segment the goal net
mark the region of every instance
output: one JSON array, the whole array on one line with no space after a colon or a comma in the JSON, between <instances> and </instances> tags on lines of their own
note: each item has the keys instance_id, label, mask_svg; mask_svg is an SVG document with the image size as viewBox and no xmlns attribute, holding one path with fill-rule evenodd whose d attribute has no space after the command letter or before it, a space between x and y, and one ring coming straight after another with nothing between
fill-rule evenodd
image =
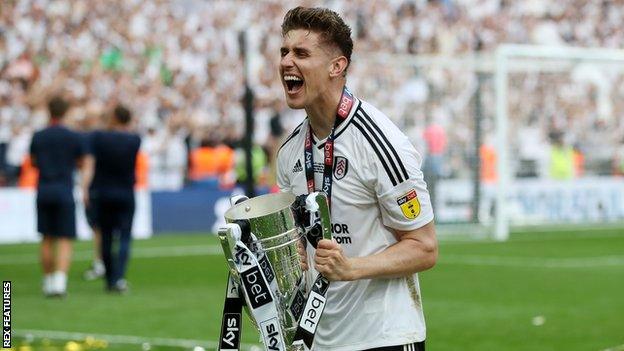
<instances>
[{"instance_id":1,"label":"goal net","mask_svg":"<svg viewBox=\"0 0 624 351\"><path fill-rule=\"evenodd\" d=\"M356 58L353 75L360 96L369 97L405 131L425 158L422 168L433 196L437 223L442 232L507 239L511 227L519 226L602 225L624 222L624 114L624 50L518 45L502 45L495 52L453 57L429 56L380 56ZM370 69L376 65L383 68Z\"/></svg>"},{"instance_id":2,"label":"goal net","mask_svg":"<svg viewBox=\"0 0 624 351\"><path fill-rule=\"evenodd\" d=\"M497 48L495 69L496 115L496 150L498 154L497 172L499 177L496 186L494 234L497 239L506 240L511 225L568 224L592 224L601 225L624 220L624 184L622 180L624 155L624 50L507 45Z\"/></svg>"}]
</instances>

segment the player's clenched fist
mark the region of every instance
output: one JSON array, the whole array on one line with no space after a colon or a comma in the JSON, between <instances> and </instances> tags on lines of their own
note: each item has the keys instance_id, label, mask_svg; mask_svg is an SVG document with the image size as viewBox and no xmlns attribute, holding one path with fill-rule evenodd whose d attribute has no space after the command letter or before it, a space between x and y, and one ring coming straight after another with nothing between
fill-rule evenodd
<instances>
[{"instance_id":1,"label":"player's clenched fist","mask_svg":"<svg viewBox=\"0 0 624 351\"><path fill-rule=\"evenodd\" d=\"M342 247L338 243L332 240L323 239L318 242L315 257L315 269L330 281L344 281L353 280L352 267L351 263L348 257L345 256Z\"/></svg>"}]
</instances>

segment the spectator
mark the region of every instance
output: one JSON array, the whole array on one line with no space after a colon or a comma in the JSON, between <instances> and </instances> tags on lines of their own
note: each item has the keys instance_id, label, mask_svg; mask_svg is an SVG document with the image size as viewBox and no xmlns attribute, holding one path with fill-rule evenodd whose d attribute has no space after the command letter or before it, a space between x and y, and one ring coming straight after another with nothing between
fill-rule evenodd
<instances>
[{"instance_id":1,"label":"spectator","mask_svg":"<svg viewBox=\"0 0 624 351\"><path fill-rule=\"evenodd\" d=\"M32 136L32 133L28 125L24 124L25 125L17 125L14 127L13 134L6 149L6 166L7 174L12 183L14 179L19 178L21 167L24 162L27 155Z\"/></svg>"},{"instance_id":2,"label":"spectator","mask_svg":"<svg viewBox=\"0 0 624 351\"><path fill-rule=\"evenodd\" d=\"M624 176L624 139L623 137L617 149L613 164L614 173L615 175Z\"/></svg>"},{"instance_id":3,"label":"spectator","mask_svg":"<svg viewBox=\"0 0 624 351\"><path fill-rule=\"evenodd\" d=\"M189 174L192 181L201 181L212 180L218 183L225 179L234 170L234 151L229 147L222 143L218 142L214 135L207 135L202 140L199 148L192 151L191 156Z\"/></svg>"},{"instance_id":4,"label":"spectator","mask_svg":"<svg viewBox=\"0 0 624 351\"><path fill-rule=\"evenodd\" d=\"M573 148L565 144L562 131L552 131L549 136L551 141L550 160L550 178L556 180L568 180L573 178L575 173L574 168L574 152Z\"/></svg>"},{"instance_id":5,"label":"spectator","mask_svg":"<svg viewBox=\"0 0 624 351\"><path fill-rule=\"evenodd\" d=\"M497 153L493 143L489 142L488 138L480 147L481 171L480 169L481 182L488 184L492 184L496 182L498 178L497 175Z\"/></svg>"},{"instance_id":6,"label":"spectator","mask_svg":"<svg viewBox=\"0 0 624 351\"><path fill-rule=\"evenodd\" d=\"M252 168L254 179L254 184L261 186L268 186L266 182L268 173L268 162L267 155L264 149L258 145L254 145L251 150ZM247 179L246 162L246 156L242 148L235 149L235 164L236 180L238 184L243 185Z\"/></svg>"},{"instance_id":7,"label":"spectator","mask_svg":"<svg viewBox=\"0 0 624 351\"><path fill-rule=\"evenodd\" d=\"M35 167L29 154L24 159L24 160L20 168L18 184L19 187L25 189L36 189L38 184L39 173L36 167Z\"/></svg>"},{"instance_id":8,"label":"spectator","mask_svg":"<svg viewBox=\"0 0 624 351\"><path fill-rule=\"evenodd\" d=\"M222 125L241 126L244 114L239 102L243 92L243 79L237 37L240 28L249 26L249 81L256 93L258 106L267 106L281 96L276 64L272 57L281 43L265 34L278 30L279 20L290 3L282 0L254 2L228 0L177 2L124 1L88 2L76 0L34 2L27 0L3 2L0 24L0 169L13 128L24 125L33 131L46 122L36 110L42 95L62 89L76 112L71 114L80 125L81 112L91 101L102 101L110 107L121 101L141 113L137 131L146 136L149 128L163 138L156 153L147 152L151 161L156 154L161 161L152 163L150 178L160 178L149 183L156 189L177 189L181 186L180 167L186 168L186 159L169 158L167 154L179 155L179 145L169 147L169 143L199 144L201 137L191 129L176 130L174 138L167 138L170 119L180 118L197 126L214 129ZM471 158L464 150L475 148L470 131L473 114L470 97L474 94L475 70L463 64L476 54L489 56L500 42L526 44L544 42L559 45L620 48L623 36L624 8L611 1L572 1L564 4L539 0L524 3L473 0L451 1L400 1L382 0L372 3L361 0L342 2L324 0L319 3L339 7L358 35L356 64L350 69L352 91L370 98L402 128L423 127L414 117L439 105L449 109L448 125L459 126L447 131L447 174L462 176L469 174ZM532 72L510 80L513 89L509 89L510 128L517 131L530 124L530 115L538 115L539 136L548 134L544 127L553 110L570 110L562 122L571 127L567 130L585 152L587 174L598 173L610 172L613 153L618 141L584 124L593 121L596 112L610 122L606 131L614 133L624 110L622 95L623 74L614 74L605 79L599 69L578 66L573 71L548 75ZM493 84L486 80L482 87L484 117L494 115ZM524 154L530 149L520 135L512 134L509 143L512 150L519 150L526 161L536 162ZM270 147L271 141L259 131L257 144ZM388 56L379 57L379 52L388 53L395 64L390 70L386 64ZM434 55L444 55L460 62L448 64ZM423 55L424 62L405 55ZM287 128L290 122L283 115L282 121Z\"/></svg>"},{"instance_id":9,"label":"spectator","mask_svg":"<svg viewBox=\"0 0 624 351\"><path fill-rule=\"evenodd\" d=\"M585 165L585 158L584 154L578 144L574 144L573 147L573 162L574 174L574 178L579 178L583 176L584 175Z\"/></svg>"},{"instance_id":10,"label":"spectator","mask_svg":"<svg viewBox=\"0 0 624 351\"><path fill-rule=\"evenodd\" d=\"M428 123L423 133L423 139L425 140L427 147L427 152L423 167L423 171L427 185L428 185L432 204L436 205L435 198L436 183L443 175L443 167L445 163L444 154L445 156L447 145L447 137L444 129L437 119L441 117L434 119L428 115L427 115L426 119Z\"/></svg>"}]
</instances>

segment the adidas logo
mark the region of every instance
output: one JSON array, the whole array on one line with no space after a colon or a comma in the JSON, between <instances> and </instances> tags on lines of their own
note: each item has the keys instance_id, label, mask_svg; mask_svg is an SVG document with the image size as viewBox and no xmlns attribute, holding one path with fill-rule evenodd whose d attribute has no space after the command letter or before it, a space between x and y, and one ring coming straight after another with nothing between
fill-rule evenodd
<instances>
[{"instance_id":1,"label":"adidas logo","mask_svg":"<svg viewBox=\"0 0 624 351\"><path fill-rule=\"evenodd\" d=\"M304 171L303 170L303 166L302 168L301 162L302 161L298 160L297 161L293 168L292 172L295 173Z\"/></svg>"}]
</instances>

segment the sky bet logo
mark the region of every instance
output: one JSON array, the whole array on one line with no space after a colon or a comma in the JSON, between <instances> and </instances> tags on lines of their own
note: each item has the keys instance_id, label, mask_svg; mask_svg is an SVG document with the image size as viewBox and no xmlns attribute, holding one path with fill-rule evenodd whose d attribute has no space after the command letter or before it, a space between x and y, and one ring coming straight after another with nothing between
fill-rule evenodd
<instances>
[{"instance_id":1,"label":"sky bet logo","mask_svg":"<svg viewBox=\"0 0 624 351\"><path fill-rule=\"evenodd\" d=\"M238 313L225 313L225 319L226 321L222 328L226 329L221 332L223 336L221 340L220 350L236 350L238 349L240 334L240 321L241 315Z\"/></svg>"},{"instance_id":2,"label":"sky bet logo","mask_svg":"<svg viewBox=\"0 0 624 351\"><path fill-rule=\"evenodd\" d=\"M342 96L341 100L338 107L338 113L342 118L346 118L347 117L353 103L353 99L350 93L351 92L345 91Z\"/></svg>"},{"instance_id":3,"label":"sky bet logo","mask_svg":"<svg viewBox=\"0 0 624 351\"><path fill-rule=\"evenodd\" d=\"M314 167L312 165L312 153L307 152L305 155L305 160L306 168L310 169L310 168Z\"/></svg>"},{"instance_id":4,"label":"sky bet logo","mask_svg":"<svg viewBox=\"0 0 624 351\"><path fill-rule=\"evenodd\" d=\"M249 266L252 265L250 256L249 255L246 250L239 246L237 246L237 252L235 253L235 257L239 263L240 263L245 266Z\"/></svg>"},{"instance_id":5,"label":"sky bet logo","mask_svg":"<svg viewBox=\"0 0 624 351\"><path fill-rule=\"evenodd\" d=\"M251 268L246 271L241 273L242 282L253 309L257 309L257 308L273 301L268 288L257 265L256 267Z\"/></svg>"},{"instance_id":6,"label":"sky bet logo","mask_svg":"<svg viewBox=\"0 0 624 351\"><path fill-rule=\"evenodd\" d=\"M278 325L277 318L273 318L266 321L262 322L260 327L262 332L264 336L263 339L264 339L267 350L282 350L280 330Z\"/></svg>"},{"instance_id":7,"label":"sky bet logo","mask_svg":"<svg viewBox=\"0 0 624 351\"><path fill-rule=\"evenodd\" d=\"M301 327L310 333L314 334L318 323L320 319L325 303L325 298L321 295L311 290L300 324L300 328Z\"/></svg>"},{"instance_id":8,"label":"sky bet logo","mask_svg":"<svg viewBox=\"0 0 624 351\"><path fill-rule=\"evenodd\" d=\"M324 296L329 286L329 281L320 275L315 282L305 307L303 314L298 326L305 330L309 333L313 335L315 332L325 306L326 300Z\"/></svg>"},{"instance_id":9,"label":"sky bet logo","mask_svg":"<svg viewBox=\"0 0 624 351\"><path fill-rule=\"evenodd\" d=\"M267 257L268 256L263 256L258 262L266 278L267 282L271 283L274 279L275 278L273 270Z\"/></svg>"}]
</instances>

